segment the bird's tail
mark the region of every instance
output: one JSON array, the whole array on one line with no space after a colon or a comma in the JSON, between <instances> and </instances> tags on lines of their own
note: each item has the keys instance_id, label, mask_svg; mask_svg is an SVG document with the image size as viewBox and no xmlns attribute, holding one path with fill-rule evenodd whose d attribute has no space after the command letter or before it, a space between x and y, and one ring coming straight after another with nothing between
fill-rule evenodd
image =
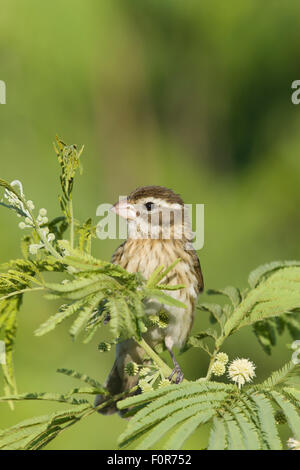
<instances>
[{"instance_id":1,"label":"bird's tail","mask_svg":"<svg viewBox=\"0 0 300 470\"><path fill-rule=\"evenodd\" d=\"M112 369L104 385L111 396L117 395L136 386L138 382L138 376L130 376L125 373L125 366L130 362L135 362L138 364L142 364L145 353L142 348L138 346L136 342L132 340L127 340L117 345L116 358ZM111 403L105 407L100 409L99 413L106 415L112 414L118 411L115 403ZM96 407L109 399L106 395L97 395L94 406Z\"/></svg>"}]
</instances>

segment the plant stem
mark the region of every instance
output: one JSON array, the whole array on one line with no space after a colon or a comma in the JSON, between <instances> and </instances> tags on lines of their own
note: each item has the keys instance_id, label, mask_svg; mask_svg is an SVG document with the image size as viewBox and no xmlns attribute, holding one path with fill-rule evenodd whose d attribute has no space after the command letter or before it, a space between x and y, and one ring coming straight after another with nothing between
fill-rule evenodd
<instances>
[{"instance_id":1,"label":"plant stem","mask_svg":"<svg viewBox=\"0 0 300 470\"><path fill-rule=\"evenodd\" d=\"M12 292L9 294L0 298L0 302L10 297L21 294L27 292L35 291L39 290L43 290L46 288L42 287L36 287L34 288L27 288L17 291Z\"/></svg>"},{"instance_id":2,"label":"plant stem","mask_svg":"<svg viewBox=\"0 0 300 470\"><path fill-rule=\"evenodd\" d=\"M172 370L169 367L155 352L148 344L143 338L140 340L136 340L137 342L145 351L161 370L165 377L167 377L171 374Z\"/></svg>"},{"instance_id":3,"label":"plant stem","mask_svg":"<svg viewBox=\"0 0 300 470\"><path fill-rule=\"evenodd\" d=\"M46 236L44 235L36 223L35 229L39 236L41 240L44 244L47 250L57 259L61 261L63 258L54 248L48 241Z\"/></svg>"},{"instance_id":4,"label":"plant stem","mask_svg":"<svg viewBox=\"0 0 300 470\"><path fill-rule=\"evenodd\" d=\"M218 354L219 350L219 348L216 348L210 360L210 361L207 374L205 378L205 380L210 380L212 374L211 369L212 371L212 367L215 361L216 355Z\"/></svg>"},{"instance_id":5,"label":"plant stem","mask_svg":"<svg viewBox=\"0 0 300 470\"><path fill-rule=\"evenodd\" d=\"M121 394L114 395L110 399L108 395L108 400L107 400L91 410L88 410L87 415L99 410L103 408L112 403L119 401L119 399L120 399L127 396L128 395L130 395L139 389L139 386L137 385L130 389L120 393Z\"/></svg>"},{"instance_id":6,"label":"plant stem","mask_svg":"<svg viewBox=\"0 0 300 470\"><path fill-rule=\"evenodd\" d=\"M70 199L69 204L70 222L70 240L71 248L75 247L74 246L74 219L73 206L72 199Z\"/></svg>"}]
</instances>

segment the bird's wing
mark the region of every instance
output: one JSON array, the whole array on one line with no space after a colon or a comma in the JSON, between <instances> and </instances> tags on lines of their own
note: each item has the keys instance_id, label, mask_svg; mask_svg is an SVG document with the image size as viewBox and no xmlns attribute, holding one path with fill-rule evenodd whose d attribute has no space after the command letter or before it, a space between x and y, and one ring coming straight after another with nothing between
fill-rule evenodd
<instances>
[{"instance_id":1,"label":"bird's wing","mask_svg":"<svg viewBox=\"0 0 300 470\"><path fill-rule=\"evenodd\" d=\"M121 258L124 251L124 246L126 242L127 241L125 241L117 248L113 254L111 259L111 263L116 264L120 264Z\"/></svg>"},{"instance_id":2,"label":"bird's wing","mask_svg":"<svg viewBox=\"0 0 300 470\"><path fill-rule=\"evenodd\" d=\"M199 259L195 250L193 249L189 251L192 258L192 262L193 266L196 276L198 283L198 285L199 293L203 291L204 287L204 282L201 267Z\"/></svg>"}]
</instances>

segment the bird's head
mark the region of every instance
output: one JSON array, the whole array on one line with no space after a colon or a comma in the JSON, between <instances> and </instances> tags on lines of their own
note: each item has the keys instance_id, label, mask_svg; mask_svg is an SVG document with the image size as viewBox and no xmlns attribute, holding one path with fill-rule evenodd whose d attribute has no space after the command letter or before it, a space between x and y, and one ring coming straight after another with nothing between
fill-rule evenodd
<instances>
[{"instance_id":1,"label":"bird's head","mask_svg":"<svg viewBox=\"0 0 300 470\"><path fill-rule=\"evenodd\" d=\"M191 226L188 215L181 197L170 189L159 186L146 186L138 188L132 192L125 198L116 203L112 209L115 213L127 220L129 238L136 239L138 238L143 239L182 239L189 242L192 238Z\"/></svg>"}]
</instances>

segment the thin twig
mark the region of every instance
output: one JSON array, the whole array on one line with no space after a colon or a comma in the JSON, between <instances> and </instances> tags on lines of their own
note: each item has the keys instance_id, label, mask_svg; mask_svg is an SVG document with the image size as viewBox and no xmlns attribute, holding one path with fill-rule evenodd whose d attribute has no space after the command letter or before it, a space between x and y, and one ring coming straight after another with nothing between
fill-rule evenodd
<instances>
[{"instance_id":1,"label":"thin twig","mask_svg":"<svg viewBox=\"0 0 300 470\"><path fill-rule=\"evenodd\" d=\"M27 288L17 291L12 292L8 294L7 295L0 298L0 302L10 297L14 296L28 292L40 290L44 290L46 288L44 287L36 287L34 288Z\"/></svg>"}]
</instances>

